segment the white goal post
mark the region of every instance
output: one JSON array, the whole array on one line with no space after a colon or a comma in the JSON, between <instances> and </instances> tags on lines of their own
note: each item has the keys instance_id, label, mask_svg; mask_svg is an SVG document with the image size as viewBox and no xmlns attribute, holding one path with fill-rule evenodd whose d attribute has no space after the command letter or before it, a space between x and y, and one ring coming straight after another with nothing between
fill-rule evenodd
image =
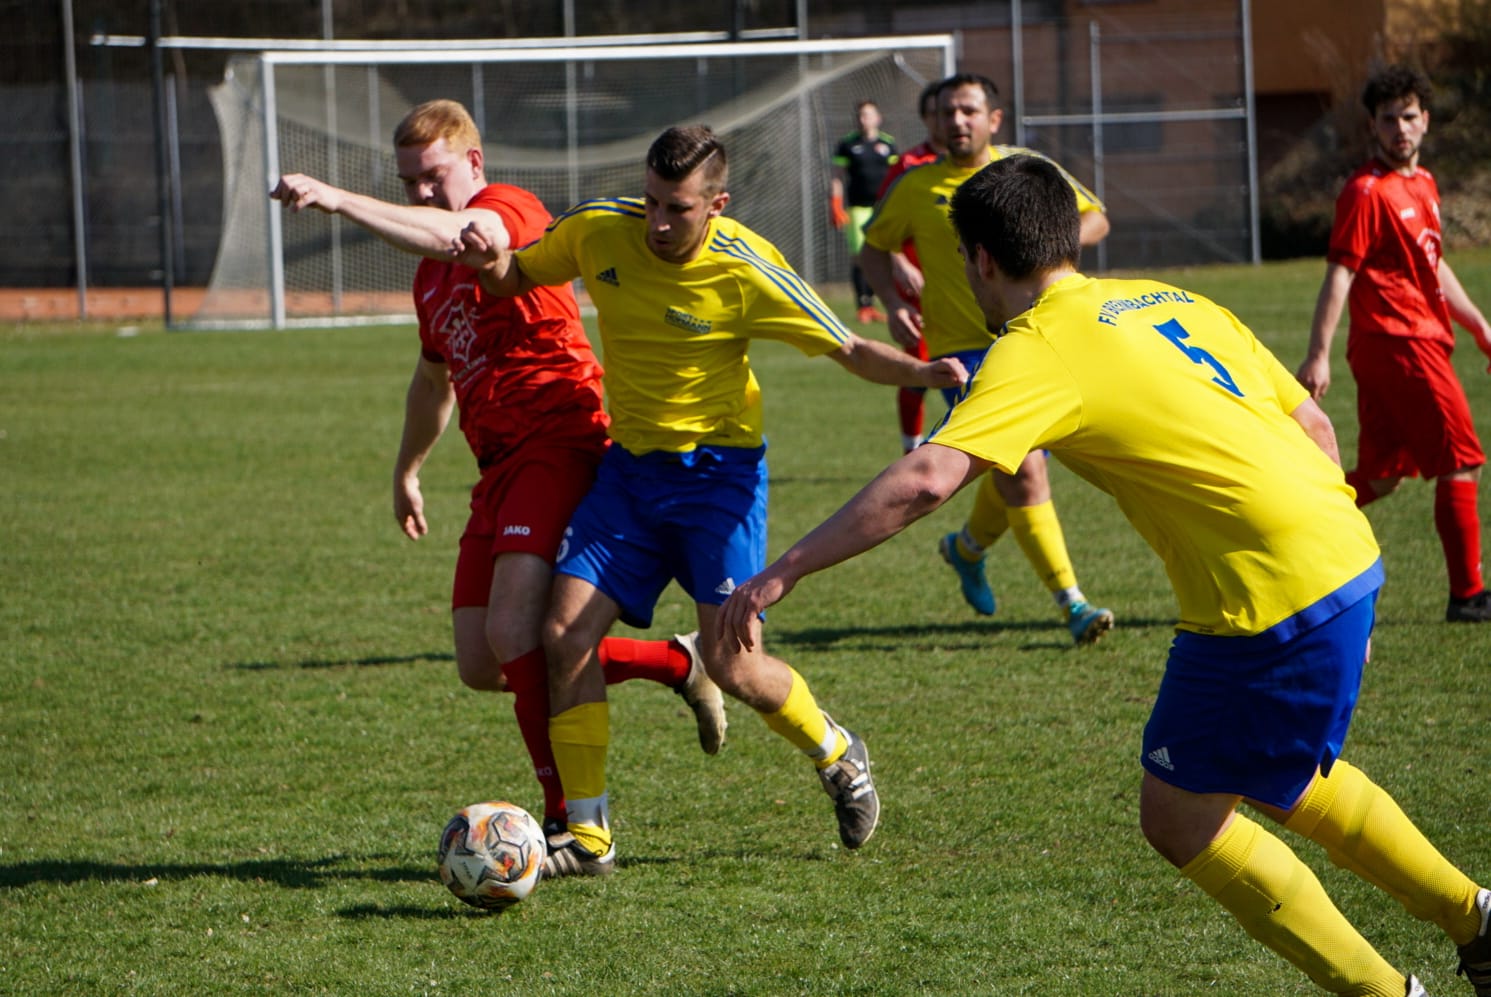
<instances>
[{"instance_id":1,"label":"white goal post","mask_svg":"<svg viewBox=\"0 0 1491 997\"><path fill-rule=\"evenodd\" d=\"M774 241L809 281L846 280L850 261L826 211L831 151L838 137L854 128L854 105L865 98L879 103L889 132L905 147L922 140L915 102L924 84L954 72L956 38L950 34L890 38L627 45L570 44L548 48L428 47L345 51L270 51L234 58L211 97L224 142L223 233L206 300L191 324L246 327L368 322L411 316L410 281L415 262L354 226L315 212L287 215L266 193L282 172L302 172L391 201L404 200L393 166L392 131L416 103L441 96L462 101L482 131L489 180L528 187L555 213L586 197L640 194L644 151L660 131L673 124L706 123L720 134L730 155L731 214Z\"/></svg>"}]
</instances>

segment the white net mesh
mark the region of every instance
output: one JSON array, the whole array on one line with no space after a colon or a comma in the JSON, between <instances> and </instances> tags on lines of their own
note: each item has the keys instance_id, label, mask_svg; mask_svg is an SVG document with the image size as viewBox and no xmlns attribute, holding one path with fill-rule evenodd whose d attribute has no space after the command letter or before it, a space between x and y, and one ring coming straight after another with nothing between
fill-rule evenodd
<instances>
[{"instance_id":1,"label":"white net mesh","mask_svg":"<svg viewBox=\"0 0 1491 997\"><path fill-rule=\"evenodd\" d=\"M640 194L645 150L660 131L673 124L707 123L721 135L730 157L731 215L773 240L810 281L844 281L850 268L842 238L828 224L829 157L839 136L852 129L855 102L873 98L885 113L886 129L906 147L922 139L915 103L922 85L946 73L950 41L877 39L873 48L737 45L685 46L600 59L597 48L573 51L569 61L551 56L485 61L480 53L454 52L448 62L429 61L430 53L379 53L362 61L282 64L261 57L235 57L212 97L224 139L225 196L223 236L205 303L194 321L201 324L267 325L275 320L275 269L283 271L282 311L285 321L358 321L410 313L409 286L416 261L351 225L315 212L281 216L282 254L274 253L266 151L263 74L271 73L276 114L271 125L279 172L302 172L397 203L404 195L394 171L391 138L394 127L412 105L445 96L467 104L483 133L488 177L530 189L556 214L584 197ZM766 48L790 48L790 52L763 54Z\"/></svg>"}]
</instances>

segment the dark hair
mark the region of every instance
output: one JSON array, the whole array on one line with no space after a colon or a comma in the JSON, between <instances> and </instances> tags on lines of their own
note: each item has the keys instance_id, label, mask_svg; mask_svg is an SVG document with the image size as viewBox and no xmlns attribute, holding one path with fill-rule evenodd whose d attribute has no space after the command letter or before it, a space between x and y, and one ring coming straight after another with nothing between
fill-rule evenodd
<instances>
[{"instance_id":1,"label":"dark hair","mask_svg":"<svg viewBox=\"0 0 1491 997\"><path fill-rule=\"evenodd\" d=\"M1060 168L1039 155L1017 155L994 161L962 184L952 196L950 218L966 253L981 245L1004 273L1014 279L1024 279L1036 272L1076 265L1080 254L1080 222L1074 190Z\"/></svg>"},{"instance_id":2,"label":"dark hair","mask_svg":"<svg viewBox=\"0 0 1491 997\"><path fill-rule=\"evenodd\" d=\"M1000 107L1000 96L997 86L992 80L985 76L973 73L958 73L944 79L937 85L936 93L939 98L942 92L967 86L977 86L982 88L985 92L989 109L993 110Z\"/></svg>"},{"instance_id":3,"label":"dark hair","mask_svg":"<svg viewBox=\"0 0 1491 997\"><path fill-rule=\"evenodd\" d=\"M1382 104L1413 96L1417 97L1420 107L1426 111L1430 109L1433 93L1432 85L1423 73L1409 66L1399 64L1384 67L1370 76L1362 93L1362 102L1369 115L1375 116Z\"/></svg>"},{"instance_id":4,"label":"dark hair","mask_svg":"<svg viewBox=\"0 0 1491 997\"><path fill-rule=\"evenodd\" d=\"M646 162L647 168L664 180L675 182L682 181L699 169L703 169L706 193L713 195L725 189L728 173L727 157L724 146L706 124L668 128L653 142L647 153Z\"/></svg>"},{"instance_id":5,"label":"dark hair","mask_svg":"<svg viewBox=\"0 0 1491 997\"><path fill-rule=\"evenodd\" d=\"M934 80L926 85L920 93L918 100L918 115L923 117L929 113L936 112L936 102L942 81Z\"/></svg>"}]
</instances>

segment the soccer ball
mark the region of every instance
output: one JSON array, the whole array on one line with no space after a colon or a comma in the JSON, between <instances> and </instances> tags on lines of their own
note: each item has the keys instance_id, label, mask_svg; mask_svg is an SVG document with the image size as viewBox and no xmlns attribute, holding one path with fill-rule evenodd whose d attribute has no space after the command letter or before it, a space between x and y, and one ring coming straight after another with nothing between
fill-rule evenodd
<instances>
[{"instance_id":1,"label":"soccer ball","mask_svg":"<svg viewBox=\"0 0 1491 997\"><path fill-rule=\"evenodd\" d=\"M438 852L438 868L441 879L455 896L469 905L486 910L501 911L527 897L539 880L546 851L546 840L540 823L524 809L508 802L485 802L467 806L453 817L442 832Z\"/></svg>"}]
</instances>

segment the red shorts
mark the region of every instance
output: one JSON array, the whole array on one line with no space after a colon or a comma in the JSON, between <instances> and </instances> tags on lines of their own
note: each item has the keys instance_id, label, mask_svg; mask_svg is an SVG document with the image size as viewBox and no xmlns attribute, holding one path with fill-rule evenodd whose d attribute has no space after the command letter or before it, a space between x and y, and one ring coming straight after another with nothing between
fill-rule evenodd
<instances>
[{"instance_id":1,"label":"red shorts","mask_svg":"<svg viewBox=\"0 0 1491 997\"><path fill-rule=\"evenodd\" d=\"M1484 464L1486 459L1475 431L1468 401L1451 362L1452 347L1428 340L1384 335L1371 337L1367 347L1358 346L1348 351L1348 361L1357 384L1359 430L1357 472L1370 480L1419 476L1428 479Z\"/></svg>"},{"instance_id":2,"label":"red shorts","mask_svg":"<svg viewBox=\"0 0 1491 997\"><path fill-rule=\"evenodd\" d=\"M452 594L452 608L483 607L489 604L495 557L512 552L535 554L552 564L573 511L591 486L604 448L590 449L528 446L484 468L472 493L470 517L460 541Z\"/></svg>"}]
</instances>

